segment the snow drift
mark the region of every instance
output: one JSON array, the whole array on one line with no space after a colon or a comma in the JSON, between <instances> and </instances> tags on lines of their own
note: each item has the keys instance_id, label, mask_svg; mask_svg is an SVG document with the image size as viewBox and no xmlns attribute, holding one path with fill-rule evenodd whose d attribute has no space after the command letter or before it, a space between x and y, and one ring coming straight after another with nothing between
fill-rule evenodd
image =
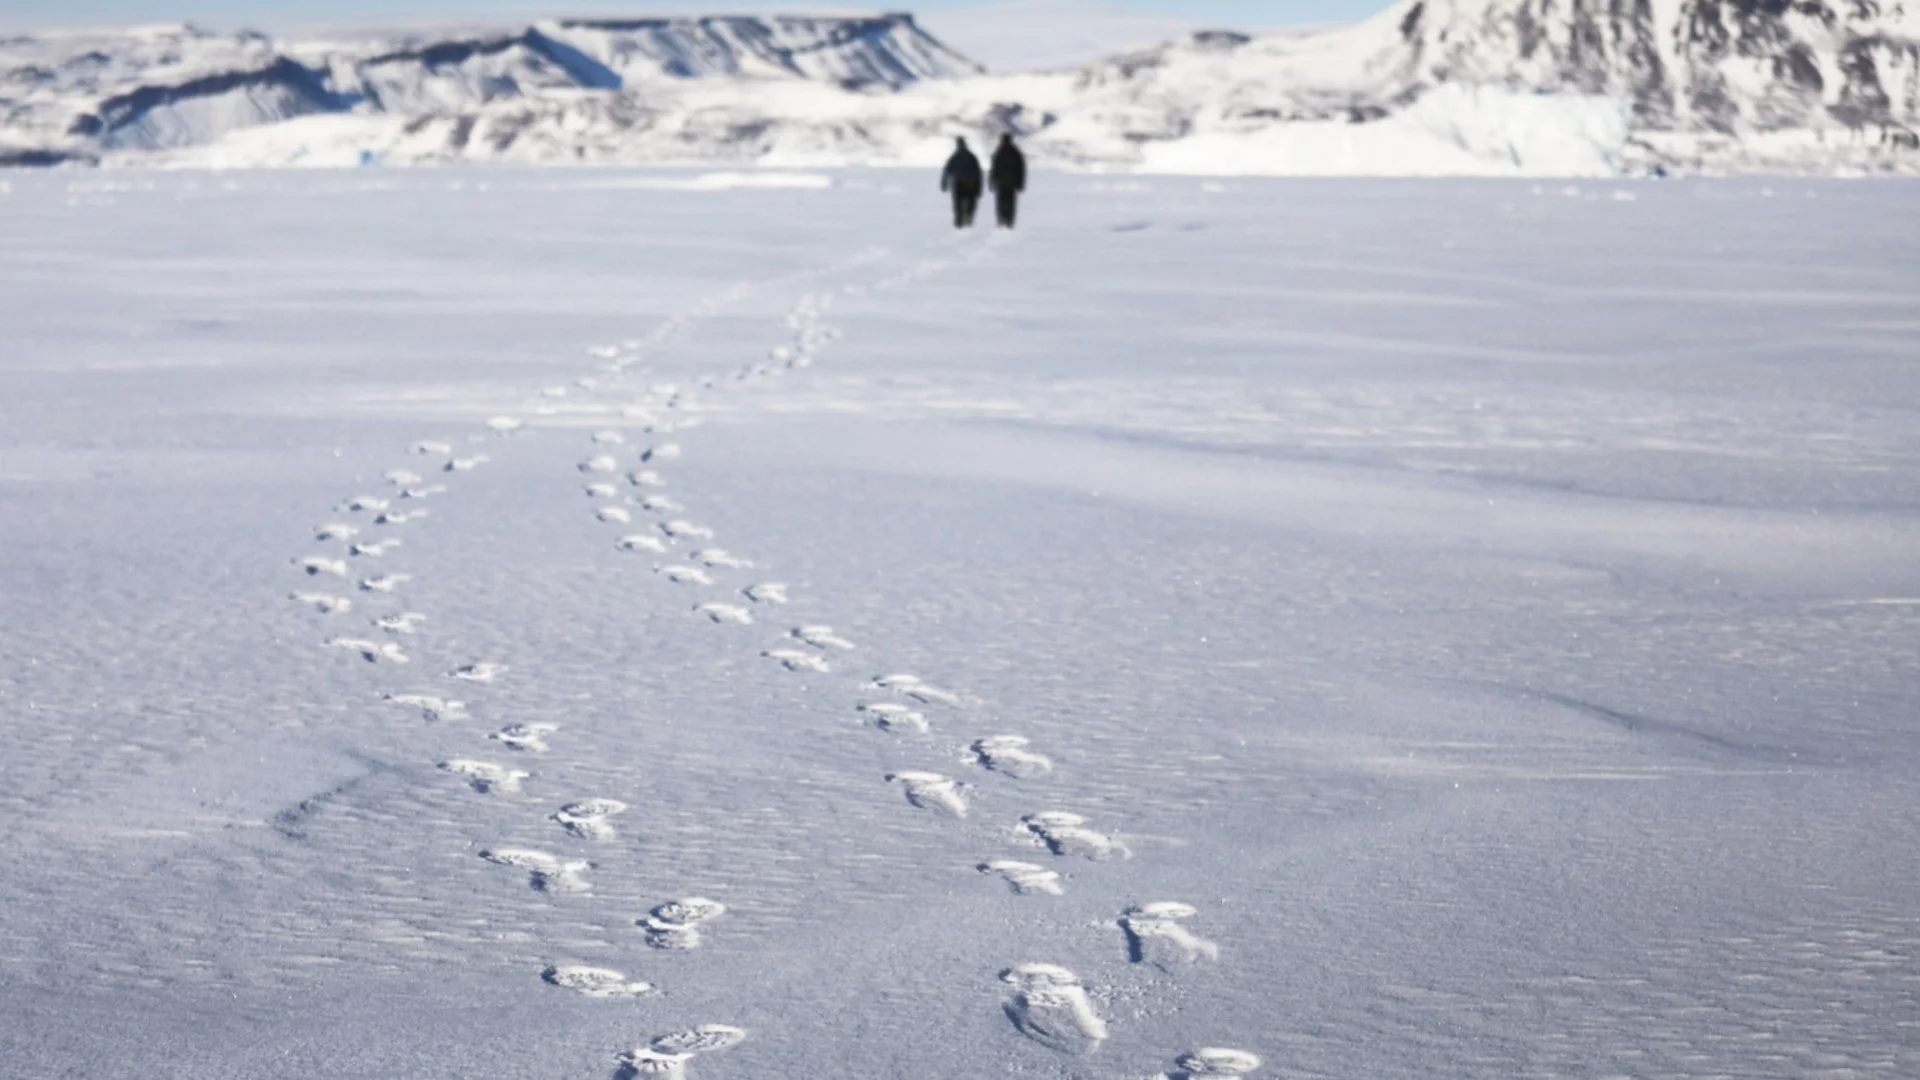
<instances>
[{"instance_id":1,"label":"snow drift","mask_svg":"<svg viewBox=\"0 0 1920 1080\"><path fill-rule=\"evenodd\" d=\"M1042 162L1065 167L1244 174L1609 175L1654 169L1920 172L1920 22L1901 5L1747 0L1404 0L1368 21L1321 34L1252 36L1214 30L1067 71L995 76L930 36L908 15L723 17L551 21L511 33L280 43L257 34L219 35L183 26L0 39L0 162L125 161L222 166L470 162L820 166L934 163L955 134L1015 132Z\"/></svg>"}]
</instances>

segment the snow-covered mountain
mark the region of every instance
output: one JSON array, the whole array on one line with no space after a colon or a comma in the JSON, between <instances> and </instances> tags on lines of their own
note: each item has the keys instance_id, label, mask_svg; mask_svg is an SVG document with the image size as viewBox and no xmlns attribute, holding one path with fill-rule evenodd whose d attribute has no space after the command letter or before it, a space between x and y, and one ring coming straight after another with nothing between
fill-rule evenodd
<instances>
[{"instance_id":1,"label":"snow-covered mountain","mask_svg":"<svg viewBox=\"0 0 1920 1080\"><path fill-rule=\"evenodd\" d=\"M255 165L499 161L547 163L927 164L938 160L954 134L1015 131L1042 161L1079 167L1227 173L1600 174L1656 168L1920 171L1920 17L1896 0L1403 0L1368 21L1308 36L1203 32L1068 71L991 76L901 14L554 21L511 32L291 43L177 27L0 39L0 160L31 164L82 161Z\"/></svg>"},{"instance_id":2,"label":"snow-covered mountain","mask_svg":"<svg viewBox=\"0 0 1920 1080\"><path fill-rule=\"evenodd\" d=\"M739 83L815 82L846 93L899 89L920 80L976 74L982 69L919 29L910 15L867 17L770 16L557 21L510 33L277 43L259 34L221 35L188 26L143 27L120 32L19 36L0 40L0 153L43 160L96 158L104 151L168 149L211 144L234 132L318 113L380 118L473 119L509 103L577 104L589 93L639 100L676 83L705 80Z\"/></svg>"}]
</instances>

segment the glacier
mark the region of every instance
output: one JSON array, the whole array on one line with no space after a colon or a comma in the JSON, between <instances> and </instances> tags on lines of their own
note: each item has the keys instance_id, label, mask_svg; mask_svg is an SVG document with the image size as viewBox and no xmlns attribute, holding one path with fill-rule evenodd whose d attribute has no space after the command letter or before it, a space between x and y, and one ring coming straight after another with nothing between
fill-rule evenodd
<instances>
[{"instance_id":1,"label":"glacier","mask_svg":"<svg viewBox=\"0 0 1920 1080\"><path fill-rule=\"evenodd\" d=\"M1920 16L1879 0L1768 5L1704 0L1401 0L1365 22L1306 34L1205 31L1068 69L994 74L937 40L908 15L556 19L513 30L352 36L293 42L179 27L17 36L0 41L0 163L245 167L456 164L716 165L819 168L937 164L955 135L1020 135L1040 165L1087 171L1253 175L1502 175L1585 176L1756 171L1858 175L1920 172Z\"/></svg>"}]
</instances>

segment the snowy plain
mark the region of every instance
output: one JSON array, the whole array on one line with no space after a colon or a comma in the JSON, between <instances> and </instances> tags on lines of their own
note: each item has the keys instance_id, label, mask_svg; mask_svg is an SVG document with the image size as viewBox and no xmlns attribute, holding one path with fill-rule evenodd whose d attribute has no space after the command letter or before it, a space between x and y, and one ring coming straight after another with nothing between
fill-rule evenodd
<instances>
[{"instance_id":1,"label":"snowy plain","mask_svg":"<svg viewBox=\"0 0 1920 1080\"><path fill-rule=\"evenodd\" d=\"M1240 181L1039 176L1020 232L953 234L929 176L883 171L748 174L505 170L14 174L0 189L0 1076L605 1078L664 1062L692 1077L1222 1076L1245 1060L1175 1061L1200 1046L1244 1050L1272 1077L1920 1076L1920 370L1920 261L1908 234L1920 188L1881 182ZM683 1061L647 1040L711 1023L742 1029L744 1042Z\"/></svg>"}]
</instances>

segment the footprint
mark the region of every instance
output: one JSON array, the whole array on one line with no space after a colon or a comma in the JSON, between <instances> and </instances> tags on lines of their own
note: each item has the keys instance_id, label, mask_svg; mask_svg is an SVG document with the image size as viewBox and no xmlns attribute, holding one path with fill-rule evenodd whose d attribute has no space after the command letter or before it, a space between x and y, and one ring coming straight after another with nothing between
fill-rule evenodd
<instances>
[{"instance_id":1,"label":"footprint","mask_svg":"<svg viewBox=\"0 0 1920 1080\"><path fill-rule=\"evenodd\" d=\"M595 515L598 520L605 523L627 524L631 522L632 514L624 508L616 506L600 506L595 509Z\"/></svg>"},{"instance_id":2,"label":"footprint","mask_svg":"<svg viewBox=\"0 0 1920 1080\"><path fill-rule=\"evenodd\" d=\"M486 455L475 455L470 457L449 459L443 466L443 472L460 472L471 471L492 460Z\"/></svg>"},{"instance_id":3,"label":"footprint","mask_svg":"<svg viewBox=\"0 0 1920 1080\"><path fill-rule=\"evenodd\" d=\"M910 674L894 674L878 677L870 684L873 688L890 690L922 702L952 705L958 705L960 700L958 695L931 685Z\"/></svg>"},{"instance_id":4,"label":"footprint","mask_svg":"<svg viewBox=\"0 0 1920 1080\"><path fill-rule=\"evenodd\" d=\"M615 431L598 431L591 436L591 441L598 445L624 445L626 439L622 433ZM585 388L592 389L591 385Z\"/></svg>"},{"instance_id":5,"label":"footprint","mask_svg":"<svg viewBox=\"0 0 1920 1080\"><path fill-rule=\"evenodd\" d=\"M705 615L718 624L751 625L754 621L752 615L746 608L736 605L714 602L696 605L692 610L697 613Z\"/></svg>"},{"instance_id":6,"label":"footprint","mask_svg":"<svg viewBox=\"0 0 1920 1080\"><path fill-rule=\"evenodd\" d=\"M700 947L703 942L700 927L724 914L727 910L722 903L704 898L687 898L662 904L656 907L639 924L645 929L647 944L651 947L663 950L687 950Z\"/></svg>"},{"instance_id":7,"label":"footprint","mask_svg":"<svg viewBox=\"0 0 1920 1080\"><path fill-rule=\"evenodd\" d=\"M1043 893L1050 895L1064 895L1064 884L1061 874L1036 864L1013 860L993 860L980 864L977 868L980 872L1000 875L1016 894Z\"/></svg>"},{"instance_id":8,"label":"footprint","mask_svg":"<svg viewBox=\"0 0 1920 1080\"><path fill-rule=\"evenodd\" d=\"M582 875L593 866L585 860L563 860L548 853L522 848L484 849L479 855L490 862L528 870L530 886L536 890L557 894L576 894L590 891L591 886Z\"/></svg>"},{"instance_id":9,"label":"footprint","mask_svg":"<svg viewBox=\"0 0 1920 1080\"><path fill-rule=\"evenodd\" d=\"M443 441L423 440L412 445L409 449L413 454L422 456L435 455L450 455L453 448L451 444Z\"/></svg>"},{"instance_id":10,"label":"footprint","mask_svg":"<svg viewBox=\"0 0 1920 1080\"><path fill-rule=\"evenodd\" d=\"M785 583L768 582L751 585L742 590L742 594L756 603L775 604L785 604L789 602L788 587Z\"/></svg>"},{"instance_id":11,"label":"footprint","mask_svg":"<svg viewBox=\"0 0 1920 1080\"><path fill-rule=\"evenodd\" d=\"M735 556L721 548L707 548L693 552L691 557L709 568L719 568L742 569L752 568L755 564L750 560Z\"/></svg>"},{"instance_id":12,"label":"footprint","mask_svg":"<svg viewBox=\"0 0 1920 1080\"><path fill-rule=\"evenodd\" d=\"M627 479L632 486L639 487L662 487L666 486L665 482L657 473L650 470L637 470L627 473Z\"/></svg>"},{"instance_id":13,"label":"footprint","mask_svg":"<svg viewBox=\"0 0 1920 1080\"><path fill-rule=\"evenodd\" d=\"M544 754L551 750L544 738L560 730L559 725L540 723L511 725L488 737L516 751Z\"/></svg>"},{"instance_id":14,"label":"footprint","mask_svg":"<svg viewBox=\"0 0 1920 1080\"><path fill-rule=\"evenodd\" d=\"M821 658L811 653L786 649L764 651L762 655L778 661L789 671L811 671L824 674L831 672L829 665Z\"/></svg>"},{"instance_id":15,"label":"footprint","mask_svg":"<svg viewBox=\"0 0 1920 1080\"><path fill-rule=\"evenodd\" d=\"M650 447L641 453L640 461L644 463L679 459L682 455L682 448L676 443L664 443Z\"/></svg>"},{"instance_id":16,"label":"footprint","mask_svg":"<svg viewBox=\"0 0 1920 1080\"><path fill-rule=\"evenodd\" d=\"M660 525L659 529L669 537L674 539L695 538L711 540L714 536L714 531L710 528L675 518Z\"/></svg>"},{"instance_id":17,"label":"footprint","mask_svg":"<svg viewBox=\"0 0 1920 1080\"><path fill-rule=\"evenodd\" d=\"M1047 756L1027 749L1030 740L1022 736L1004 735L977 740L971 747L981 765L990 770L1000 772L1018 779L1027 779L1051 772L1053 763Z\"/></svg>"},{"instance_id":18,"label":"footprint","mask_svg":"<svg viewBox=\"0 0 1920 1080\"><path fill-rule=\"evenodd\" d=\"M614 457L602 455L594 457L580 463L577 467L580 472L590 474L611 474L619 471L619 462Z\"/></svg>"},{"instance_id":19,"label":"footprint","mask_svg":"<svg viewBox=\"0 0 1920 1080\"><path fill-rule=\"evenodd\" d=\"M657 567L656 572L663 575L676 584L691 584L709 586L714 584L713 578L704 571L698 568L679 565Z\"/></svg>"},{"instance_id":20,"label":"footprint","mask_svg":"<svg viewBox=\"0 0 1920 1080\"><path fill-rule=\"evenodd\" d=\"M811 646L821 649L830 649L851 650L857 648L853 643L835 634L832 627L822 625L801 626L790 632L790 636Z\"/></svg>"},{"instance_id":21,"label":"footprint","mask_svg":"<svg viewBox=\"0 0 1920 1080\"><path fill-rule=\"evenodd\" d=\"M1028 831L1039 838L1054 854L1084 857L1097 862L1113 857L1130 858L1132 854L1124 845L1110 837L1087 827L1083 817L1067 812L1052 811L1025 816L1021 821Z\"/></svg>"},{"instance_id":22,"label":"footprint","mask_svg":"<svg viewBox=\"0 0 1920 1080\"><path fill-rule=\"evenodd\" d=\"M391 469L382 474L383 479L397 486L406 486L421 483L424 478L420 475L407 469Z\"/></svg>"},{"instance_id":23,"label":"footprint","mask_svg":"<svg viewBox=\"0 0 1920 1080\"><path fill-rule=\"evenodd\" d=\"M617 834L608 819L629 810L628 804L612 799L596 798L569 804L552 815L551 819L577 837L602 842L614 840Z\"/></svg>"},{"instance_id":24,"label":"footprint","mask_svg":"<svg viewBox=\"0 0 1920 1080\"><path fill-rule=\"evenodd\" d=\"M1180 922L1199 914L1193 906L1179 902L1155 902L1127 909L1118 924L1126 934L1130 963L1151 963L1165 971L1207 960L1217 960L1220 952L1217 945L1188 931Z\"/></svg>"},{"instance_id":25,"label":"footprint","mask_svg":"<svg viewBox=\"0 0 1920 1080\"><path fill-rule=\"evenodd\" d=\"M358 527L344 523L327 523L314 527L315 539L319 541L326 541L338 539L349 539L359 533Z\"/></svg>"},{"instance_id":26,"label":"footprint","mask_svg":"<svg viewBox=\"0 0 1920 1080\"><path fill-rule=\"evenodd\" d=\"M347 500L337 508L343 511L350 512L382 511L387 510L390 504L388 500L374 496L364 495L358 495Z\"/></svg>"},{"instance_id":27,"label":"footprint","mask_svg":"<svg viewBox=\"0 0 1920 1080\"><path fill-rule=\"evenodd\" d=\"M478 662L472 664L464 665L448 673L452 677L476 683L490 683L509 670L505 665L486 662Z\"/></svg>"},{"instance_id":28,"label":"footprint","mask_svg":"<svg viewBox=\"0 0 1920 1080\"><path fill-rule=\"evenodd\" d=\"M325 614L342 614L351 610L352 602L347 598L324 593L296 592L291 595L291 599L310 606Z\"/></svg>"},{"instance_id":29,"label":"footprint","mask_svg":"<svg viewBox=\"0 0 1920 1080\"><path fill-rule=\"evenodd\" d=\"M531 777L531 773L506 768L495 764L468 759L452 759L439 764L439 768L464 778L474 790L483 794L489 794L496 791L504 793L520 793L521 781Z\"/></svg>"},{"instance_id":30,"label":"footprint","mask_svg":"<svg viewBox=\"0 0 1920 1080\"><path fill-rule=\"evenodd\" d=\"M397 643L368 641L364 639L334 638L325 643L332 647L344 649L358 653L368 662L409 663L409 659L400 649Z\"/></svg>"},{"instance_id":31,"label":"footprint","mask_svg":"<svg viewBox=\"0 0 1920 1080\"><path fill-rule=\"evenodd\" d=\"M420 624L426 620L426 615L416 612L405 612L397 614L384 616L373 621L377 628L393 633L409 635L416 633Z\"/></svg>"},{"instance_id":32,"label":"footprint","mask_svg":"<svg viewBox=\"0 0 1920 1080\"><path fill-rule=\"evenodd\" d=\"M549 984L578 991L589 997L601 999L630 998L648 994L653 989L650 984L640 981L629 981L625 974L613 969L569 965L547 967L542 973L542 978Z\"/></svg>"},{"instance_id":33,"label":"footprint","mask_svg":"<svg viewBox=\"0 0 1920 1080\"><path fill-rule=\"evenodd\" d=\"M716 1052L731 1048L746 1040L747 1031L726 1025L708 1024L685 1031L657 1037L650 1042L650 1048L658 1052L680 1054L694 1054Z\"/></svg>"},{"instance_id":34,"label":"footprint","mask_svg":"<svg viewBox=\"0 0 1920 1080\"><path fill-rule=\"evenodd\" d=\"M902 783L907 801L914 806L957 818L965 818L967 806L958 783L953 779L937 773L914 771L904 771L886 776L886 781Z\"/></svg>"},{"instance_id":35,"label":"footprint","mask_svg":"<svg viewBox=\"0 0 1920 1080\"><path fill-rule=\"evenodd\" d=\"M345 576L348 570L345 560L334 559L323 556L311 556L295 560L295 564L310 576L318 576L322 574Z\"/></svg>"},{"instance_id":36,"label":"footprint","mask_svg":"<svg viewBox=\"0 0 1920 1080\"><path fill-rule=\"evenodd\" d=\"M387 702L420 709L425 720L432 722L447 720L464 720L470 718L464 702L431 695L411 694L386 694L383 699Z\"/></svg>"},{"instance_id":37,"label":"footprint","mask_svg":"<svg viewBox=\"0 0 1920 1080\"><path fill-rule=\"evenodd\" d=\"M524 427L524 422L517 418L509 416L495 416L485 421L485 426L496 433L505 435L519 430Z\"/></svg>"},{"instance_id":38,"label":"footprint","mask_svg":"<svg viewBox=\"0 0 1920 1080\"><path fill-rule=\"evenodd\" d=\"M871 715L875 725L884 731L905 734L928 734L930 727L924 715L903 705L888 703L866 703L858 706L859 710Z\"/></svg>"},{"instance_id":39,"label":"footprint","mask_svg":"<svg viewBox=\"0 0 1920 1080\"><path fill-rule=\"evenodd\" d=\"M623 536L619 541L617 546L622 550L630 552L648 552L664 554L669 550L665 542L651 535L636 535Z\"/></svg>"},{"instance_id":40,"label":"footprint","mask_svg":"<svg viewBox=\"0 0 1920 1080\"><path fill-rule=\"evenodd\" d=\"M448 490L446 486L434 484L405 488L400 493L400 497L407 499L423 499L435 495L444 493ZM424 510L410 515L414 517L424 516Z\"/></svg>"},{"instance_id":41,"label":"footprint","mask_svg":"<svg viewBox=\"0 0 1920 1080\"><path fill-rule=\"evenodd\" d=\"M1257 1055L1234 1049L1210 1047L1193 1050L1180 1056L1175 1062L1175 1071L1165 1080L1200 1080L1211 1078L1244 1076L1260 1068L1263 1062Z\"/></svg>"},{"instance_id":42,"label":"footprint","mask_svg":"<svg viewBox=\"0 0 1920 1080\"><path fill-rule=\"evenodd\" d=\"M1023 1035L1057 1052L1085 1055L1092 1052L1109 1036L1108 1027L1096 1010L1088 992L1074 973L1059 965L1027 962L1002 973L1001 980L1016 988L1004 1008L1009 1018Z\"/></svg>"},{"instance_id":43,"label":"footprint","mask_svg":"<svg viewBox=\"0 0 1920 1080\"><path fill-rule=\"evenodd\" d=\"M411 575L405 574L389 574L360 580L357 585L362 591L388 593L412 579Z\"/></svg>"},{"instance_id":44,"label":"footprint","mask_svg":"<svg viewBox=\"0 0 1920 1080\"><path fill-rule=\"evenodd\" d=\"M685 1080L687 1063L699 1053L720 1051L736 1045L746 1037L746 1031L724 1025L704 1025L690 1031L657 1037L646 1046L633 1049L620 1057L623 1068L619 1076L624 1080L638 1080L642 1078L663 1078L667 1080ZM693 1049L675 1049L688 1046Z\"/></svg>"},{"instance_id":45,"label":"footprint","mask_svg":"<svg viewBox=\"0 0 1920 1080\"><path fill-rule=\"evenodd\" d=\"M647 495L638 500L641 508L650 512L675 512L685 509L678 503L665 495Z\"/></svg>"},{"instance_id":46,"label":"footprint","mask_svg":"<svg viewBox=\"0 0 1920 1080\"><path fill-rule=\"evenodd\" d=\"M402 525L414 520L424 518L430 515L430 511L422 509L409 512L395 511L390 510L380 513L375 519L376 524L392 526ZM411 495L405 497L421 497Z\"/></svg>"},{"instance_id":47,"label":"footprint","mask_svg":"<svg viewBox=\"0 0 1920 1080\"><path fill-rule=\"evenodd\" d=\"M359 557L381 557L402 545L403 541L398 538L389 538L384 540L373 542L356 542L350 546L349 551L351 555Z\"/></svg>"},{"instance_id":48,"label":"footprint","mask_svg":"<svg viewBox=\"0 0 1920 1080\"><path fill-rule=\"evenodd\" d=\"M583 490L588 497L599 499L612 499L618 497L618 490L613 484L601 482L585 484Z\"/></svg>"}]
</instances>

